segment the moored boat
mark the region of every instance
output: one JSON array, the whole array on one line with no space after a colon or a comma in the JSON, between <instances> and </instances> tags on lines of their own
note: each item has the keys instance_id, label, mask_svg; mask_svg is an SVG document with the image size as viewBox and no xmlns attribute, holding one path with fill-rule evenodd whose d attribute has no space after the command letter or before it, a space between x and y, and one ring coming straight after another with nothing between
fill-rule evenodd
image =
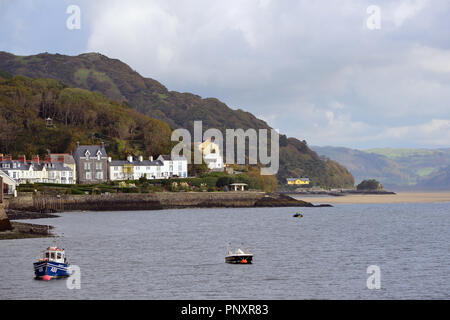
<instances>
[{"instance_id":1,"label":"moored boat","mask_svg":"<svg viewBox=\"0 0 450 320\"><path fill-rule=\"evenodd\" d=\"M234 251L231 249L229 245L227 247L225 261L226 263L239 264L251 264L252 262L253 256L252 251L245 247L244 249L238 248Z\"/></svg>"},{"instance_id":2,"label":"moored boat","mask_svg":"<svg viewBox=\"0 0 450 320\"><path fill-rule=\"evenodd\" d=\"M293 217L300 218L304 217L303 216L300 212L299 210Z\"/></svg>"},{"instance_id":3,"label":"moored boat","mask_svg":"<svg viewBox=\"0 0 450 320\"><path fill-rule=\"evenodd\" d=\"M70 276L69 265L70 265L65 256L65 250L58 247L54 246L48 248L42 252L42 256L38 262L33 263L34 267L35 277L37 279L48 280L56 278L64 278Z\"/></svg>"}]
</instances>

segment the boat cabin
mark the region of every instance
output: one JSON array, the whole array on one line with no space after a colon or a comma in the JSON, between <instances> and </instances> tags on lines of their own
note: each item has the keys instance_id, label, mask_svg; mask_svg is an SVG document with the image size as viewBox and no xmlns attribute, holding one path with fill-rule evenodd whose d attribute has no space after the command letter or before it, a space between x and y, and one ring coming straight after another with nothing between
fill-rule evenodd
<instances>
[{"instance_id":1,"label":"boat cabin","mask_svg":"<svg viewBox=\"0 0 450 320\"><path fill-rule=\"evenodd\" d=\"M65 263L65 250L57 247L48 247L47 249L43 251L43 255L42 259L39 260L42 261L50 261L58 263Z\"/></svg>"}]
</instances>

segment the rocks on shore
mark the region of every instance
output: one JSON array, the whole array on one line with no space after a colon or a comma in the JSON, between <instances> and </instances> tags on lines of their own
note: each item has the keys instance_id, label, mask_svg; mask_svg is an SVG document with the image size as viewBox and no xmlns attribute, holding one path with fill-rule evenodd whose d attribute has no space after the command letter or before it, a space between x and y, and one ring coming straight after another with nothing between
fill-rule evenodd
<instances>
[{"instance_id":1,"label":"rocks on shore","mask_svg":"<svg viewBox=\"0 0 450 320\"><path fill-rule=\"evenodd\" d=\"M7 209L6 211L7 217L8 215L9 220L22 220L35 219L52 218L56 218L60 216L58 215L43 212L39 212L23 211Z\"/></svg>"},{"instance_id":2,"label":"rocks on shore","mask_svg":"<svg viewBox=\"0 0 450 320\"><path fill-rule=\"evenodd\" d=\"M327 204L315 205L309 202L301 200L295 199L287 195L283 194L267 194L262 198L257 201L254 206L257 207L332 207L331 205Z\"/></svg>"},{"instance_id":3,"label":"rocks on shore","mask_svg":"<svg viewBox=\"0 0 450 320\"><path fill-rule=\"evenodd\" d=\"M11 224L7 215L6 214L5 209L4 211L3 207L0 207L0 231L2 231L11 230L12 228Z\"/></svg>"},{"instance_id":4,"label":"rocks on shore","mask_svg":"<svg viewBox=\"0 0 450 320\"><path fill-rule=\"evenodd\" d=\"M33 238L49 237L53 235L49 230L53 229L53 226L31 224L13 221L11 223L12 229L7 231L0 232L0 240L16 239Z\"/></svg>"}]
</instances>

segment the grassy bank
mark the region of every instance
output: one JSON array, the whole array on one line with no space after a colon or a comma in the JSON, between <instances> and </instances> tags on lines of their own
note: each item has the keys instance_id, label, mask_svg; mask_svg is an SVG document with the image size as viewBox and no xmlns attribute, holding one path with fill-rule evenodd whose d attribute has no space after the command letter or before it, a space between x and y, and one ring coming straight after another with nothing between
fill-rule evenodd
<instances>
[{"instance_id":1,"label":"grassy bank","mask_svg":"<svg viewBox=\"0 0 450 320\"><path fill-rule=\"evenodd\" d=\"M264 191L273 192L276 187L276 179L259 175L259 171L250 169L246 172L230 175L223 172L215 172L202 175L198 177L186 178L156 179L148 179L142 178L138 180L114 181L100 184L86 185L81 185L51 184L47 183L25 184L18 186L18 192L24 192L41 193L53 195L83 195L125 193L141 193L164 192L216 192L227 191L229 184L237 182L247 184L249 190Z\"/></svg>"}]
</instances>

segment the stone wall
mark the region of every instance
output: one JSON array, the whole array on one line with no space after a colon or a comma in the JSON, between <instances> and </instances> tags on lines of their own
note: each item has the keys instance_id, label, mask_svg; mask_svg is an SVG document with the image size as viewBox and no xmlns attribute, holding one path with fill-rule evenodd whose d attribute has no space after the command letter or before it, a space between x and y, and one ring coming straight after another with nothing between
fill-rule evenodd
<instances>
[{"instance_id":1,"label":"stone wall","mask_svg":"<svg viewBox=\"0 0 450 320\"><path fill-rule=\"evenodd\" d=\"M58 197L53 196L29 195L20 194L17 198L11 199L9 204L9 208L15 210L22 210L44 212L83 211L110 211L133 210L156 210L172 208L207 207L253 207L258 200L264 197L264 192L179 192L175 193L167 192L160 193L138 194L127 194L123 193L115 194L89 195L62 195Z\"/></svg>"}]
</instances>

